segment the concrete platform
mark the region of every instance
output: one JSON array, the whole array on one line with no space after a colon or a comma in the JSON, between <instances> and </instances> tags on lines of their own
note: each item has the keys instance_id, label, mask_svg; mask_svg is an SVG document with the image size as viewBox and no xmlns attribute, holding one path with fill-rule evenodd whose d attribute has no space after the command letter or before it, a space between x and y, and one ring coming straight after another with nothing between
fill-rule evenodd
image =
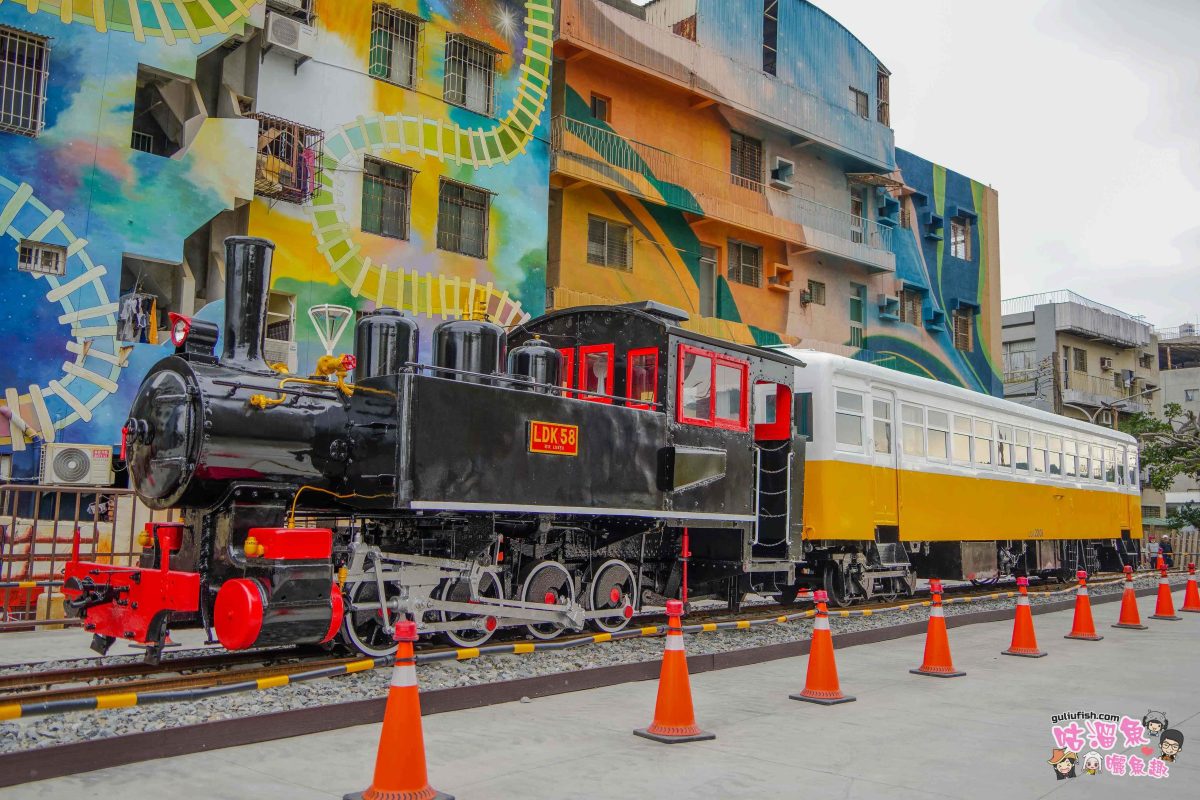
<instances>
[{"instance_id":1,"label":"concrete platform","mask_svg":"<svg viewBox=\"0 0 1200 800\"><path fill-rule=\"evenodd\" d=\"M1194 798L1200 774L1200 615L1188 615L1180 622L1150 622L1145 632L1107 628L1114 604L1095 612L1106 636L1103 642L1067 641L1070 611L1035 617L1040 644L1050 657L1035 660L1001 657L1009 642L1011 622L974 625L950 630L955 665L968 675L952 680L933 680L907 673L922 660L923 636L838 651L842 687L859 701L828 708L786 699L804 685L805 657L693 676L692 684L699 724L717 734L716 741L664 746L631 735L650 721L657 684L647 682L426 717L424 727L432 785L463 800L474 798L846 798ZM119 797L129 800L159 800L163 797L335 799L369 785L380 727L372 726L162 760L0 790L0 797L35 800ZM1047 761L1052 750L1051 717L1062 712L1087 711L1140 718L1149 709L1162 710L1188 740L1166 779L1101 775L1058 781Z\"/></svg>"}]
</instances>

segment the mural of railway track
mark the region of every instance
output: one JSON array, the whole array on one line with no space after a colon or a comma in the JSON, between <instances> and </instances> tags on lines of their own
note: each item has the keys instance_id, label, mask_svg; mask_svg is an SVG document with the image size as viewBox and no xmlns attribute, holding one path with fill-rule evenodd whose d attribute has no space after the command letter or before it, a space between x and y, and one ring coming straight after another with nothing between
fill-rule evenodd
<instances>
[{"instance_id":1,"label":"mural of railway track","mask_svg":"<svg viewBox=\"0 0 1200 800\"><path fill-rule=\"evenodd\" d=\"M548 102L553 54L553 0L526 0L525 42L517 94L507 114L493 128L467 129L441 117L384 114L357 120L326 132L319 187L309 210L318 250L355 297L361 296L368 277L375 277L372 298L377 305L388 305L424 316L460 316L463 310L471 307L481 288L487 294L489 315L504 325L513 325L528 318L519 301L489 282L481 285L474 281L376 263L361 255L362 245L356 243L336 179L339 169L357 171L364 155L386 150L417 153L454 164L477 168L504 165L525 152Z\"/></svg>"},{"instance_id":2,"label":"mural of railway track","mask_svg":"<svg viewBox=\"0 0 1200 800\"><path fill-rule=\"evenodd\" d=\"M0 174L0 234L18 242L28 239L62 245L67 251L66 273L62 276L30 274L30 279L47 283L46 301L61 305L59 324L70 327L65 347L68 358L62 363L62 378L49 380L45 386L4 387L3 397L12 415L12 435L0 438L0 445L11 444L15 451L25 450L25 440L17 431L24 428L29 436L36 431L48 442L55 442L56 432L77 421L90 422L96 408L116 391L120 374L125 365L123 353L117 339L117 303L111 299L102 280L107 273L106 267L94 264L87 251L88 240L76 236L64 222L64 211L50 209L36 197L32 187L26 183L16 184ZM56 417L45 400L50 397L58 397L68 410ZM16 224L37 221L30 230L19 230Z\"/></svg>"},{"instance_id":3,"label":"mural of railway track","mask_svg":"<svg viewBox=\"0 0 1200 800\"><path fill-rule=\"evenodd\" d=\"M202 37L215 33L226 34L232 32L235 26L247 19L254 8L266 0L0 0L0 4L8 3L25 8L31 13L56 14L64 24L84 24L92 26L100 33L119 31L131 33L137 41L144 42L149 37L160 38L167 44L173 44L182 37L199 44Z\"/></svg>"}]
</instances>

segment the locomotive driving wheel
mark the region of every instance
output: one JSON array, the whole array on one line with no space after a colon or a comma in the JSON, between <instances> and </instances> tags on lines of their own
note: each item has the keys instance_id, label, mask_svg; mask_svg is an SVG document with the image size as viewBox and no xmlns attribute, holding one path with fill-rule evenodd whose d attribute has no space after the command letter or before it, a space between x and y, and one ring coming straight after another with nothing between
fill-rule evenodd
<instances>
[{"instance_id":1,"label":"locomotive driving wheel","mask_svg":"<svg viewBox=\"0 0 1200 800\"><path fill-rule=\"evenodd\" d=\"M840 567L837 562L826 564L824 575L824 588L828 595L830 604L840 608L848 607L853 601L850 586L850 580L848 576Z\"/></svg>"},{"instance_id":2,"label":"locomotive driving wheel","mask_svg":"<svg viewBox=\"0 0 1200 800\"><path fill-rule=\"evenodd\" d=\"M478 647L490 639L495 631L494 627L492 630L464 629L443 631L441 635L456 647ZM468 603L472 601L469 578L458 578L445 581L437 593L440 599L451 602ZM479 587L479 596L488 599L503 599L503 588L492 573L484 573L481 577ZM477 615L443 611L438 611L441 623L471 618Z\"/></svg>"},{"instance_id":3,"label":"locomotive driving wheel","mask_svg":"<svg viewBox=\"0 0 1200 800\"><path fill-rule=\"evenodd\" d=\"M618 559L612 559L603 563L597 570L588 588L587 595L589 610L596 611L613 610L612 616L598 617L590 620L591 624L600 631L610 633L617 632L628 625L630 618L625 616L625 607L632 607L636 593L636 579L632 568L625 562Z\"/></svg>"},{"instance_id":4,"label":"locomotive driving wheel","mask_svg":"<svg viewBox=\"0 0 1200 800\"><path fill-rule=\"evenodd\" d=\"M522 587L521 601L561 605L569 605L575 602L574 582L568 570L559 562L546 560L536 563L528 572ZM553 623L534 623L526 626L530 633L536 638L546 640L555 638L565 629L561 626Z\"/></svg>"},{"instance_id":5,"label":"locomotive driving wheel","mask_svg":"<svg viewBox=\"0 0 1200 800\"><path fill-rule=\"evenodd\" d=\"M349 601L341 630L342 637L349 646L371 657L379 657L393 654L398 648L393 636L384 629L382 610L377 608L355 610L355 606L362 604L376 604L379 600L378 587L373 579L350 584L346 588L346 595ZM385 596L389 600L399 595L401 589L393 584L385 583ZM390 613L390 621L394 624L396 617L395 613Z\"/></svg>"}]
</instances>

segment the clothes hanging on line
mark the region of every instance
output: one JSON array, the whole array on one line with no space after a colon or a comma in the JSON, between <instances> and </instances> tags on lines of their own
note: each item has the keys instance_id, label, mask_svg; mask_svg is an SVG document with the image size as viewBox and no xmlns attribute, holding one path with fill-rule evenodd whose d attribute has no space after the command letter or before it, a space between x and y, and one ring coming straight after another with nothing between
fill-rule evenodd
<instances>
[{"instance_id":1,"label":"clothes hanging on line","mask_svg":"<svg viewBox=\"0 0 1200 800\"><path fill-rule=\"evenodd\" d=\"M118 338L123 341L156 344L158 343L157 317L157 297L153 294L133 292L122 297L119 304Z\"/></svg>"}]
</instances>

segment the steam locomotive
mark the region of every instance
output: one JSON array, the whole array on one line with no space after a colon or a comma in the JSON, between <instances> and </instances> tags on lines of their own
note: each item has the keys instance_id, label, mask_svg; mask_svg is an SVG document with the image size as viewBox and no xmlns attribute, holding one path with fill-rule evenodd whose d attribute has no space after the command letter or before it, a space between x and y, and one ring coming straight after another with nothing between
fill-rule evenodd
<instances>
[{"instance_id":1,"label":"steam locomotive","mask_svg":"<svg viewBox=\"0 0 1200 800\"><path fill-rule=\"evenodd\" d=\"M801 544L804 441L793 429L793 382L802 361L783 352L736 345L683 330L684 313L655 303L560 310L506 330L488 319L486 308L433 330L431 363L421 364L418 325L398 311L382 308L356 323L354 356L323 356L313 377L283 374L263 360L263 340L273 243L233 236L226 241L227 285L224 326L174 316L171 336L177 350L148 371L123 430L131 484L148 507L181 511L181 522L148 524L138 567L73 561L66 569L65 594L102 654L120 637L145 646L150 661L160 656L172 626L200 625L229 650L283 644L328 644L337 638L369 656L390 653L394 620L412 617L422 633L437 634L460 646L479 646L501 628L522 627L541 640L587 625L609 632L623 628L646 597L681 593L732 598L794 585Z\"/></svg>"}]
</instances>

